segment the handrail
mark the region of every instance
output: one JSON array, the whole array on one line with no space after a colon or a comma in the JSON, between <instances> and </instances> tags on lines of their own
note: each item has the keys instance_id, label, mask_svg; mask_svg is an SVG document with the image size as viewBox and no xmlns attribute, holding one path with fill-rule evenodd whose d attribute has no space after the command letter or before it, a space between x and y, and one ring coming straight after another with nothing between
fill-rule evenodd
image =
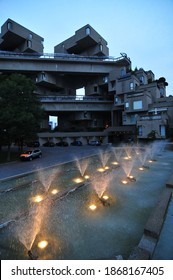
<instances>
[{"instance_id":1,"label":"handrail","mask_svg":"<svg viewBox=\"0 0 173 280\"><path fill-rule=\"evenodd\" d=\"M46 53L34 52L30 53L24 52L20 52L6 51L0 50L0 56L9 56L20 57L39 58L47 58L60 59L85 60L110 61L117 61L125 58L130 61L130 58L121 54L121 56L120 57L108 56L85 56L74 54L56 53Z\"/></svg>"},{"instance_id":2,"label":"handrail","mask_svg":"<svg viewBox=\"0 0 173 280\"><path fill-rule=\"evenodd\" d=\"M46 102L51 102L64 101L62 102L69 101L85 101L83 102L88 101L111 101L106 98L101 96L96 97L92 96L77 95L75 96L39 96L37 97L41 100L39 101Z\"/></svg>"}]
</instances>

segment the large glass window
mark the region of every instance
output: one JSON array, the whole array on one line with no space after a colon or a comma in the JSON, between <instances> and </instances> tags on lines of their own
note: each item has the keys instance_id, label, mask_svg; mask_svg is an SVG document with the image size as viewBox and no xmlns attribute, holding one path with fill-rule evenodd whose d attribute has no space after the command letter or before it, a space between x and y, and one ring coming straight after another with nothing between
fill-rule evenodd
<instances>
[{"instance_id":1,"label":"large glass window","mask_svg":"<svg viewBox=\"0 0 173 280\"><path fill-rule=\"evenodd\" d=\"M142 100L137 100L139 101L133 101L133 108L134 110L138 109L142 109Z\"/></svg>"}]
</instances>

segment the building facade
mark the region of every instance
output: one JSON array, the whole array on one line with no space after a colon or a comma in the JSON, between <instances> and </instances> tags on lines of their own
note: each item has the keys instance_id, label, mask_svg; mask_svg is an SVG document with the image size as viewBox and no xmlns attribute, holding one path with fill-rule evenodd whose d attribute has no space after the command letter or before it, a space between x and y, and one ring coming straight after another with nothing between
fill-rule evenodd
<instances>
[{"instance_id":1,"label":"building facade","mask_svg":"<svg viewBox=\"0 0 173 280\"><path fill-rule=\"evenodd\" d=\"M131 135L134 139L154 137L161 139L167 137L167 133L173 126L172 105L172 99L166 97L166 88L167 84L164 78L155 80L154 73L150 70L146 72L143 68L132 70L131 61L124 52L119 58L110 57L106 40L101 36L88 24L76 31L74 35L54 47L54 53L50 54L44 54L43 38L10 19L9 19L1 26L0 43L0 73L22 73L30 77L34 80L36 87L35 95L37 94L48 116L42 121L41 130L38 135L42 144L48 140L55 142L63 139L70 143L72 140L81 140L85 145L91 140L100 140L104 143L128 139ZM54 130L50 130L49 123L49 115L57 117L57 125ZM84 91L84 95L78 97L77 92L81 87Z\"/></svg>"}]
</instances>

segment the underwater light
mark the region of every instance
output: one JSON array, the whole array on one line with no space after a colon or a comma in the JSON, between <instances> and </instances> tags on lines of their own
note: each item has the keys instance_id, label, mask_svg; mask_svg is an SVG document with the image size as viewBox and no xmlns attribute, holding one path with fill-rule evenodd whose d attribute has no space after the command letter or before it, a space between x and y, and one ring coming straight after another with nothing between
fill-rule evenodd
<instances>
[{"instance_id":1,"label":"underwater light","mask_svg":"<svg viewBox=\"0 0 173 280\"><path fill-rule=\"evenodd\" d=\"M32 199L34 203L35 202L38 203L42 201L43 200L43 196L39 195L36 196L32 198L34 199Z\"/></svg>"},{"instance_id":2,"label":"underwater light","mask_svg":"<svg viewBox=\"0 0 173 280\"><path fill-rule=\"evenodd\" d=\"M97 171L102 172L106 171L105 170L104 168L100 168L98 169L97 170Z\"/></svg>"},{"instance_id":3,"label":"underwater light","mask_svg":"<svg viewBox=\"0 0 173 280\"><path fill-rule=\"evenodd\" d=\"M89 206L90 210L94 211L97 207L97 206L93 204Z\"/></svg>"},{"instance_id":4,"label":"underwater light","mask_svg":"<svg viewBox=\"0 0 173 280\"><path fill-rule=\"evenodd\" d=\"M43 240L39 242L37 246L41 249L43 249L47 247L48 243L46 240Z\"/></svg>"},{"instance_id":5,"label":"underwater light","mask_svg":"<svg viewBox=\"0 0 173 280\"><path fill-rule=\"evenodd\" d=\"M109 196L108 195L104 195L103 194L102 199L107 200L109 199Z\"/></svg>"},{"instance_id":6,"label":"underwater light","mask_svg":"<svg viewBox=\"0 0 173 280\"><path fill-rule=\"evenodd\" d=\"M136 181L136 178L134 176L130 175L127 177L128 180L132 182Z\"/></svg>"},{"instance_id":7,"label":"underwater light","mask_svg":"<svg viewBox=\"0 0 173 280\"><path fill-rule=\"evenodd\" d=\"M142 171L145 169L143 167L139 167L139 170Z\"/></svg>"},{"instance_id":8,"label":"underwater light","mask_svg":"<svg viewBox=\"0 0 173 280\"><path fill-rule=\"evenodd\" d=\"M83 180L80 178L75 178L74 181L76 183L81 183Z\"/></svg>"},{"instance_id":9,"label":"underwater light","mask_svg":"<svg viewBox=\"0 0 173 280\"><path fill-rule=\"evenodd\" d=\"M120 164L116 161L112 162L113 165L117 165Z\"/></svg>"},{"instance_id":10,"label":"underwater light","mask_svg":"<svg viewBox=\"0 0 173 280\"><path fill-rule=\"evenodd\" d=\"M56 189L54 189L50 192L53 194L57 194L58 192L58 190Z\"/></svg>"},{"instance_id":11,"label":"underwater light","mask_svg":"<svg viewBox=\"0 0 173 280\"><path fill-rule=\"evenodd\" d=\"M104 169L107 170L109 169L109 166L105 166Z\"/></svg>"},{"instance_id":12,"label":"underwater light","mask_svg":"<svg viewBox=\"0 0 173 280\"><path fill-rule=\"evenodd\" d=\"M129 182L127 180L123 180L121 181L123 184L127 184Z\"/></svg>"}]
</instances>

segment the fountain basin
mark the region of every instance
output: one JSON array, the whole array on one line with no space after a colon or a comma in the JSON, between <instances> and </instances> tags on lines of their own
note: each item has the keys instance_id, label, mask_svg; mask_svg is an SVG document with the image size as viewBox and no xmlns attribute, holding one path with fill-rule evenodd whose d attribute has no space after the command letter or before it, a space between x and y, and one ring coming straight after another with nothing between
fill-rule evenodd
<instances>
[{"instance_id":1,"label":"fountain basin","mask_svg":"<svg viewBox=\"0 0 173 280\"><path fill-rule=\"evenodd\" d=\"M139 164L137 161L133 167L137 175L137 183L129 182L126 188L122 186L121 181L123 170L117 169L108 170L106 174L94 171L100 167L100 162L97 156L90 158L90 164L87 172L90 176L90 180L85 186L75 189L73 179L80 175L78 170L75 166L74 162L64 165L58 166L61 170L51 183L49 193L51 197L51 189L57 189L61 192L68 193L60 199L55 199L59 194L54 194L52 199L53 203L50 207L45 204L45 217L32 243L32 248L28 248L20 241L22 235L24 235L23 229L29 221L32 230L32 220L29 215L23 216L14 223L12 223L0 230L0 253L1 259L28 259L28 250L32 249L32 253L40 259L110 259L117 255L121 255L127 259L131 251L138 243L143 232L144 227L151 211L154 207L171 171L171 166L173 162L172 155L165 153L162 157L162 161L157 160L147 172L137 173ZM21 213L25 210L29 211L32 206L30 202L31 195L41 192L45 193L42 183L39 181L28 188L19 188L14 192L7 192L0 195L0 202L10 202L2 218L4 222ZM109 183L106 188L111 200L110 207L105 207L100 203L98 195L92 184L93 177L101 185L105 176L110 176ZM37 245L41 240L47 240L48 244L42 251ZM159 180L150 180L158 177L158 169L163 170L163 163L166 167L162 174L159 173ZM93 212L89 208L90 204L97 207ZM111 154L109 158L110 164L114 159L114 155ZM16 199L21 203L20 207L16 206ZM2 211L5 207L5 203L0 206ZM46 200L41 202L43 208ZM29 238L26 233L23 239ZM9 208L13 206L13 211Z\"/></svg>"}]
</instances>

